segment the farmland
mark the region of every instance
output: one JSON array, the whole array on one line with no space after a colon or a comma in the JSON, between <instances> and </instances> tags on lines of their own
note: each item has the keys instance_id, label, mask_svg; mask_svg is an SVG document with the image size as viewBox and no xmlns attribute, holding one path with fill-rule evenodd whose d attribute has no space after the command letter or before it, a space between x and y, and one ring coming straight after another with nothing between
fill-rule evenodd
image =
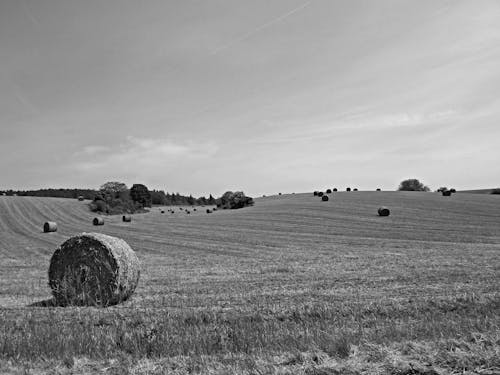
<instances>
[{"instance_id":1,"label":"farmland","mask_svg":"<svg viewBox=\"0 0 500 375\"><path fill-rule=\"evenodd\" d=\"M54 198L0 197L0 373L49 372L61 373L124 372L136 373L319 374L365 374L484 373L500 367L500 207L498 196L461 193L446 198L436 193L395 192L338 192L325 202L309 193L257 198L255 206L239 210L220 210L209 215L201 208L189 215L175 207L175 214L162 214L156 206L149 213L133 215L131 224L122 222L120 216L105 217L105 226L94 227L86 202ZM135 250L142 263L141 281L131 301L106 309L41 307L39 302L51 298L47 282L47 269L54 249L72 235L95 231L123 238ZM58 232L44 234L41 227L46 220L58 222ZM387 218L376 215L380 206L390 207L391 213Z\"/></svg>"}]
</instances>

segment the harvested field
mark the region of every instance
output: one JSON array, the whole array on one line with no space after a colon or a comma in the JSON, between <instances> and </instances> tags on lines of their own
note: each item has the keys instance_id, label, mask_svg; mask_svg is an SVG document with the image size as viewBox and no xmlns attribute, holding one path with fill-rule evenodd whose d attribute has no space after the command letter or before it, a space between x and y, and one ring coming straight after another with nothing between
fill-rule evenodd
<instances>
[{"instance_id":1,"label":"harvested field","mask_svg":"<svg viewBox=\"0 0 500 375\"><path fill-rule=\"evenodd\" d=\"M135 215L133 223L124 223L121 216L106 217L106 225L98 228L100 232L124 239L136 252L142 264L140 282L131 300L107 309L90 307L64 308L42 307L52 295L46 279L50 258L56 247L73 235L98 230L92 224L93 214L77 200L48 198L0 197L0 291L0 374L23 370L22 363L39 368L56 367L65 372L69 360L73 373L84 373L91 368L114 368L117 374L124 365L136 373L270 373L293 374L360 373L368 374L409 373L405 368L429 365L441 374L499 368L500 340L500 216L498 196L460 193L448 200L434 193L374 192L338 193L328 205L309 193L255 199L255 206L238 210L223 210L212 216L199 211L190 215L160 215L158 211ZM49 236L41 232L39 224L51 219L61 227ZM376 213L379 206L391 207L391 215L382 220Z\"/></svg>"}]
</instances>

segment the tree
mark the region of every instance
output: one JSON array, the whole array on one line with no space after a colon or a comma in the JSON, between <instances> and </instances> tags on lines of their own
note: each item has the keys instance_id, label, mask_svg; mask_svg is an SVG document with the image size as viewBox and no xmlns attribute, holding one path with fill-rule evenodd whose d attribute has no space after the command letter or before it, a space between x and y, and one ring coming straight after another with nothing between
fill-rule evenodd
<instances>
[{"instance_id":1,"label":"tree","mask_svg":"<svg viewBox=\"0 0 500 375\"><path fill-rule=\"evenodd\" d=\"M426 186L417 179L408 179L401 182L398 189L400 191L430 191L429 187Z\"/></svg>"},{"instance_id":2,"label":"tree","mask_svg":"<svg viewBox=\"0 0 500 375\"><path fill-rule=\"evenodd\" d=\"M146 206L151 207L151 194L146 186L142 184L134 184L130 190L130 196L133 201L138 203L140 204L144 207Z\"/></svg>"},{"instance_id":3,"label":"tree","mask_svg":"<svg viewBox=\"0 0 500 375\"><path fill-rule=\"evenodd\" d=\"M103 192L108 193L112 193L116 195L121 192L129 190L126 184L121 182L113 181L110 182L107 182L100 187L100 191Z\"/></svg>"},{"instance_id":4,"label":"tree","mask_svg":"<svg viewBox=\"0 0 500 375\"><path fill-rule=\"evenodd\" d=\"M253 198L245 196L244 192L239 191L235 192L227 191L224 195L217 200L217 207L225 209L229 208L232 209L245 208L243 207L252 206L254 203Z\"/></svg>"}]
</instances>

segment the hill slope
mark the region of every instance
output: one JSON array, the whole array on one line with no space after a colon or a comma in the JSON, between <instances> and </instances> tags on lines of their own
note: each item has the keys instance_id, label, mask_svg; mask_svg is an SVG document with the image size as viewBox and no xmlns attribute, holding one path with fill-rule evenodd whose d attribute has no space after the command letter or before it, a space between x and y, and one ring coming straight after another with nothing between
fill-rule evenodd
<instances>
[{"instance_id":1,"label":"hill slope","mask_svg":"<svg viewBox=\"0 0 500 375\"><path fill-rule=\"evenodd\" d=\"M462 193L447 198L435 193L394 192L341 192L330 195L330 201L324 202L310 194L284 195L257 199L254 207L238 210L225 210L206 215L202 207L188 215L177 208L175 214L162 214L155 208L150 213L133 215L132 223L121 223L121 217L106 217L104 227L91 226L92 215L84 202L54 198L0 197L0 289L1 323L7 328L22 316L37 317L38 324L26 326L22 337L15 328L5 330L0 338L0 350L8 359L21 354L30 358L65 355L93 357L113 357L124 346L116 346L117 335L124 330L134 338L155 327L156 336L140 340L152 340L151 346L130 342L130 349L137 357L187 355L195 363L201 355L240 354L269 363L265 353L277 354L315 350L332 358L352 358L348 348L360 347L356 363L362 363L363 342L375 345L381 350L401 352L400 344L409 340L416 343L436 342L425 346L447 360L453 355L449 340L480 333L487 340L498 331L500 264L500 215L498 196ZM45 319L46 310L26 307L30 303L50 297L47 281L48 264L54 249L67 238L84 231L97 231L123 238L135 249L143 264L140 284L131 302L106 310L87 309L85 320L71 309L58 310ZM47 335L59 335L43 322L58 319L58 327L67 334L61 344L41 344ZM58 221L59 229L56 233L41 233L44 220ZM80 344L90 338L73 328L75 319L92 334L92 346ZM243 359L226 369L234 373L248 371ZM378 217L377 208L383 205L391 209L390 217ZM304 359L302 366L333 366L332 362L311 364ZM475 348L485 355L498 349L496 344L487 349ZM111 319L108 326L96 325L101 319ZM1 342L17 342L19 347L2 346ZM429 353L428 362L438 360Z\"/></svg>"}]
</instances>

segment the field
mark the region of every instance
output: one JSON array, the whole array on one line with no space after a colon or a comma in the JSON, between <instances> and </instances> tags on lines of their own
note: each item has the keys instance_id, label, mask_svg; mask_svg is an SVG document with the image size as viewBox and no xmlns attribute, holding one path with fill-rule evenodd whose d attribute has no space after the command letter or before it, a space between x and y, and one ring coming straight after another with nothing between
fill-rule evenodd
<instances>
[{"instance_id":1,"label":"field","mask_svg":"<svg viewBox=\"0 0 500 375\"><path fill-rule=\"evenodd\" d=\"M498 374L500 370L500 203L499 196L461 193L446 198L437 193L393 192L338 192L326 203L309 193L258 198L254 207L205 214L205 207L188 215L175 207L176 214L162 213L155 207L149 213L133 215L132 223L121 223L121 216L105 217L105 226L95 228L86 202L52 198L0 197L0 374L39 373L236 374ZM125 239L137 253L143 265L139 286L131 300L114 308L45 308L41 302L52 297L46 281L50 257L57 246L76 233L97 231ZM55 233L41 233L45 220L57 221L59 228ZM378 217L377 208L383 205L392 209L390 217Z\"/></svg>"}]
</instances>

